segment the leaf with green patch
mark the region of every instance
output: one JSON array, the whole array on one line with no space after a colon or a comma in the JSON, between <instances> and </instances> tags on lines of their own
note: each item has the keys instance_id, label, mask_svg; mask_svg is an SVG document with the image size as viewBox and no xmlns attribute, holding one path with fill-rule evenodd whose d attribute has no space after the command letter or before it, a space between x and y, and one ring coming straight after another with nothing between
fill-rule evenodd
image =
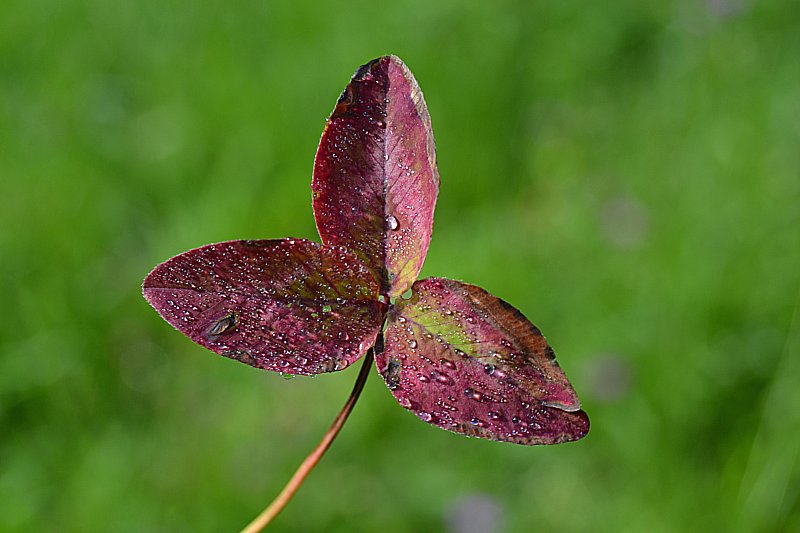
<instances>
[{"instance_id":1,"label":"leaf with green patch","mask_svg":"<svg viewBox=\"0 0 800 533\"><path fill-rule=\"evenodd\" d=\"M579 439L588 433L589 422L571 385L555 360L555 354L539 330L511 305L476 286L442 278L430 278L415 282L411 299L397 301L389 313L383 350L376 354L377 367L398 402L425 421L448 430L473 436L528 445L557 443Z\"/></svg>"},{"instance_id":2,"label":"leaf with green patch","mask_svg":"<svg viewBox=\"0 0 800 533\"><path fill-rule=\"evenodd\" d=\"M378 301L379 287L371 273L346 249L297 239L232 241L209 245L185 252L157 266L143 282L143 295L164 319L195 342L217 353L259 368L291 374L309 375L344 369L357 360L374 344L383 318L384 304Z\"/></svg>"},{"instance_id":3,"label":"leaf with green patch","mask_svg":"<svg viewBox=\"0 0 800 533\"><path fill-rule=\"evenodd\" d=\"M347 246L373 271L380 283L382 293L394 298L406 291L418 276L429 246L439 182L432 129L428 110L418 84L405 64L396 56L383 56L360 67L340 97L322 135L315 162L312 184L314 212L318 230L324 243Z\"/></svg>"}]
</instances>

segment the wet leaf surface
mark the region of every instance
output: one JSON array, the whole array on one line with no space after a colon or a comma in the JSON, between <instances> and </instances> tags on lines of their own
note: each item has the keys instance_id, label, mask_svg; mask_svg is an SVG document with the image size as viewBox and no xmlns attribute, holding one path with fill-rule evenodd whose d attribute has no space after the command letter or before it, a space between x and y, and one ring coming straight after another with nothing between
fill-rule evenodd
<instances>
[{"instance_id":1,"label":"wet leaf surface","mask_svg":"<svg viewBox=\"0 0 800 533\"><path fill-rule=\"evenodd\" d=\"M408 68L396 56L384 56L359 68L342 94L325 128L316 157L312 184L314 213L320 235L326 244L344 245L355 252L376 275L384 293L391 297L403 294L419 275L429 245L439 184L434 141L429 114L419 86Z\"/></svg>"},{"instance_id":2,"label":"wet leaf surface","mask_svg":"<svg viewBox=\"0 0 800 533\"><path fill-rule=\"evenodd\" d=\"M555 360L555 354L538 329L511 305L476 286L442 278L430 278L415 282L411 299L397 301L388 315L384 351L375 354L378 369L398 402L425 421L442 428L467 435L522 444L552 444L579 439L588 433L589 422L571 385Z\"/></svg>"},{"instance_id":3,"label":"wet leaf surface","mask_svg":"<svg viewBox=\"0 0 800 533\"><path fill-rule=\"evenodd\" d=\"M146 278L143 287L143 295L165 320L194 341L217 353L259 368L291 374L315 374L343 369L357 360L373 345L381 324L383 304L377 302L379 286L371 274L349 251L304 240L282 239L278 240L232 241L209 245L183 253L157 266Z\"/></svg>"}]
</instances>

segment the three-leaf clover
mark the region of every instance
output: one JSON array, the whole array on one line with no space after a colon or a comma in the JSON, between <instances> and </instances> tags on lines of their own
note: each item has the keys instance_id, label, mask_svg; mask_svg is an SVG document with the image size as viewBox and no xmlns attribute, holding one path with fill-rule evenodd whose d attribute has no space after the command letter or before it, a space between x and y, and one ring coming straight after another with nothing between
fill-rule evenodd
<instances>
[{"instance_id":1,"label":"three-leaf clover","mask_svg":"<svg viewBox=\"0 0 800 533\"><path fill-rule=\"evenodd\" d=\"M376 367L399 404L432 425L466 435L521 444L551 444L580 439L589 431L589 420L545 338L516 308L478 287L446 278L417 279L430 242L439 181L430 117L421 90L407 66L396 56L383 56L360 67L339 98L325 128L315 160L312 184L314 217L323 244L301 239L234 241L213 244L185 252L157 266L144 280L143 295L165 320L194 341L219 354L262 369L289 374L311 375L345 369L374 348ZM410 298L401 297L411 288Z\"/></svg>"}]
</instances>

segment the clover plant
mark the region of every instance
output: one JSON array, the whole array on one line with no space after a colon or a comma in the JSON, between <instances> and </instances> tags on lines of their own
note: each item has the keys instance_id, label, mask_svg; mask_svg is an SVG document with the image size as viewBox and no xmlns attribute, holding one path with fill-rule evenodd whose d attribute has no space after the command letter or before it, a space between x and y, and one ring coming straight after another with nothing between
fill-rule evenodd
<instances>
[{"instance_id":1,"label":"clover plant","mask_svg":"<svg viewBox=\"0 0 800 533\"><path fill-rule=\"evenodd\" d=\"M238 240L208 245L182 253L157 266L144 280L143 295L164 319L195 342L219 354L254 367L290 375L311 375L344 370L362 357L366 359L351 397L318 448L309 456L276 501L247 528L259 531L281 510L341 428L362 389L373 355L378 372L399 404L425 422L464 435L526 445L553 444L580 439L589 431L589 419L542 333L514 307L477 286L445 278L417 279L429 246L439 185L434 139L428 110L417 82L405 64L395 56L383 56L358 68L327 121L316 156L311 187L314 217L323 244L302 239Z\"/></svg>"}]
</instances>

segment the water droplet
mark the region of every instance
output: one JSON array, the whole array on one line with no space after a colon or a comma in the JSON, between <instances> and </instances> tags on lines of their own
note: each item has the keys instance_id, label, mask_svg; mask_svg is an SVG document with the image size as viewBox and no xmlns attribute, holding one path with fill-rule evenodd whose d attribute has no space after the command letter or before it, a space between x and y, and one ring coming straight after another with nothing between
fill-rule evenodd
<instances>
[{"instance_id":1,"label":"water droplet","mask_svg":"<svg viewBox=\"0 0 800 533\"><path fill-rule=\"evenodd\" d=\"M488 414L488 418L491 420L499 420L501 417L500 413L494 411L490 411Z\"/></svg>"},{"instance_id":2,"label":"water droplet","mask_svg":"<svg viewBox=\"0 0 800 533\"><path fill-rule=\"evenodd\" d=\"M525 401L523 401L522 403L521 401L521 406L525 409L529 409L530 407L530 403Z\"/></svg>"},{"instance_id":3,"label":"water droplet","mask_svg":"<svg viewBox=\"0 0 800 533\"><path fill-rule=\"evenodd\" d=\"M491 375L495 373L495 366L490 364L486 364L483 368L485 373L488 375Z\"/></svg>"},{"instance_id":4,"label":"water droplet","mask_svg":"<svg viewBox=\"0 0 800 533\"><path fill-rule=\"evenodd\" d=\"M442 365L449 369L453 370L457 369L455 363L449 360L443 359L440 360L440 361Z\"/></svg>"},{"instance_id":5,"label":"water droplet","mask_svg":"<svg viewBox=\"0 0 800 533\"><path fill-rule=\"evenodd\" d=\"M474 323L474 318L472 317L467 317L466 320L469 323Z\"/></svg>"},{"instance_id":6,"label":"water droplet","mask_svg":"<svg viewBox=\"0 0 800 533\"><path fill-rule=\"evenodd\" d=\"M411 339L408 341L408 345L412 350L416 348L417 346L417 341L413 339Z\"/></svg>"},{"instance_id":7,"label":"water droplet","mask_svg":"<svg viewBox=\"0 0 800 533\"><path fill-rule=\"evenodd\" d=\"M390 215L386 217L386 219L387 227L391 230L393 231L397 229L399 225L397 218L391 215Z\"/></svg>"},{"instance_id":8,"label":"water droplet","mask_svg":"<svg viewBox=\"0 0 800 533\"><path fill-rule=\"evenodd\" d=\"M458 412L458 408L455 406L442 401L441 402L437 402L437 404L441 406L443 408L451 412Z\"/></svg>"},{"instance_id":9,"label":"water droplet","mask_svg":"<svg viewBox=\"0 0 800 533\"><path fill-rule=\"evenodd\" d=\"M418 413L419 418L426 422L430 422L432 419L432 415L429 413L425 411L421 411Z\"/></svg>"},{"instance_id":10,"label":"water droplet","mask_svg":"<svg viewBox=\"0 0 800 533\"><path fill-rule=\"evenodd\" d=\"M435 372L431 375L434 375L437 382L441 384L444 384L449 385L453 383L453 380L448 376L444 374L436 372Z\"/></svg>"},{"instance_id":11,"label":"water droplet","mask_svg":"<svg viewBox=\"0 0 800 533\"><path fill-rule=\"evenodd\" d=\"M425 383L429 382L429 378L425 375L424 374L420 374L418 377L419 381Z\"/></svg>"},{"instance_id":12,"label":"water droplet","mask_svg":"<svg viewBox=\"0 0 800 533\"><path fill-rule=\"evenodd\" d=\"M216 336L230 331L234 328L236 320L235 319L235 314L232 312L226 316L221 319L209 329L208 335L212 336Z\"/></svg>"},{"instance_id":13,"label":"water droplet","mask_svg":"<svg viewBox=\"0 0 800 533\"><path fill-rule=\"evenodd\" d=\"M331 312L332 308L330 305L324 305L322 308L322 312L324 313L328 313Z\"/></svg>"},{"instance_id":14,"label":"water droplet","mask_svg":"<svg viewBox=\"0 0 800 533\"><path fill-rule=\"evenodd\" d=\"M481 401L484 397L485 396L481 393L471 388L467 388L463 391L465 396L469 398L477 401Z\"/></svg>"},{"instance_id":15,"label":"water droplet","mask_svg":"<svg viewBox=\"0 0 800 533\"><path fill-rule=\"evenodd\" d=\"M399 316L397 319L398 322L400 323L404 323L406 322L406 318L402 316Z\"/></svg>"},{"instance_id":16,"label":"water droplet","mask_svg":"<svg viewBox=\"0 0 800 533\"><path fill-rule=\"evenodd\" d=\"M339 339L344 340L346 341L350 339L350 338L349 334L345 331L339 331L337 335Z\"/></svg>"},{"instance_id":17,"label":"water droplet","mask_svg":"<svg viewBox=\"0 0 800 533\"><path fill-rule=\"evenodd\" d=\"M474 417L470 419L470 424L474 426L480 427L484 427L485 423L481 420L475 417Z\"/></svg>"},{"instance_id":18,"label":"water droplet","mask_svg":"<svg viewBox=\"0 0 800 533\"><path fill-rule=\"evenodd\" d=\"M292 379L296 376L295 375L288 373L281 372L280 374L283 379L288 380Z\"/></svg>"}]
</instances>

